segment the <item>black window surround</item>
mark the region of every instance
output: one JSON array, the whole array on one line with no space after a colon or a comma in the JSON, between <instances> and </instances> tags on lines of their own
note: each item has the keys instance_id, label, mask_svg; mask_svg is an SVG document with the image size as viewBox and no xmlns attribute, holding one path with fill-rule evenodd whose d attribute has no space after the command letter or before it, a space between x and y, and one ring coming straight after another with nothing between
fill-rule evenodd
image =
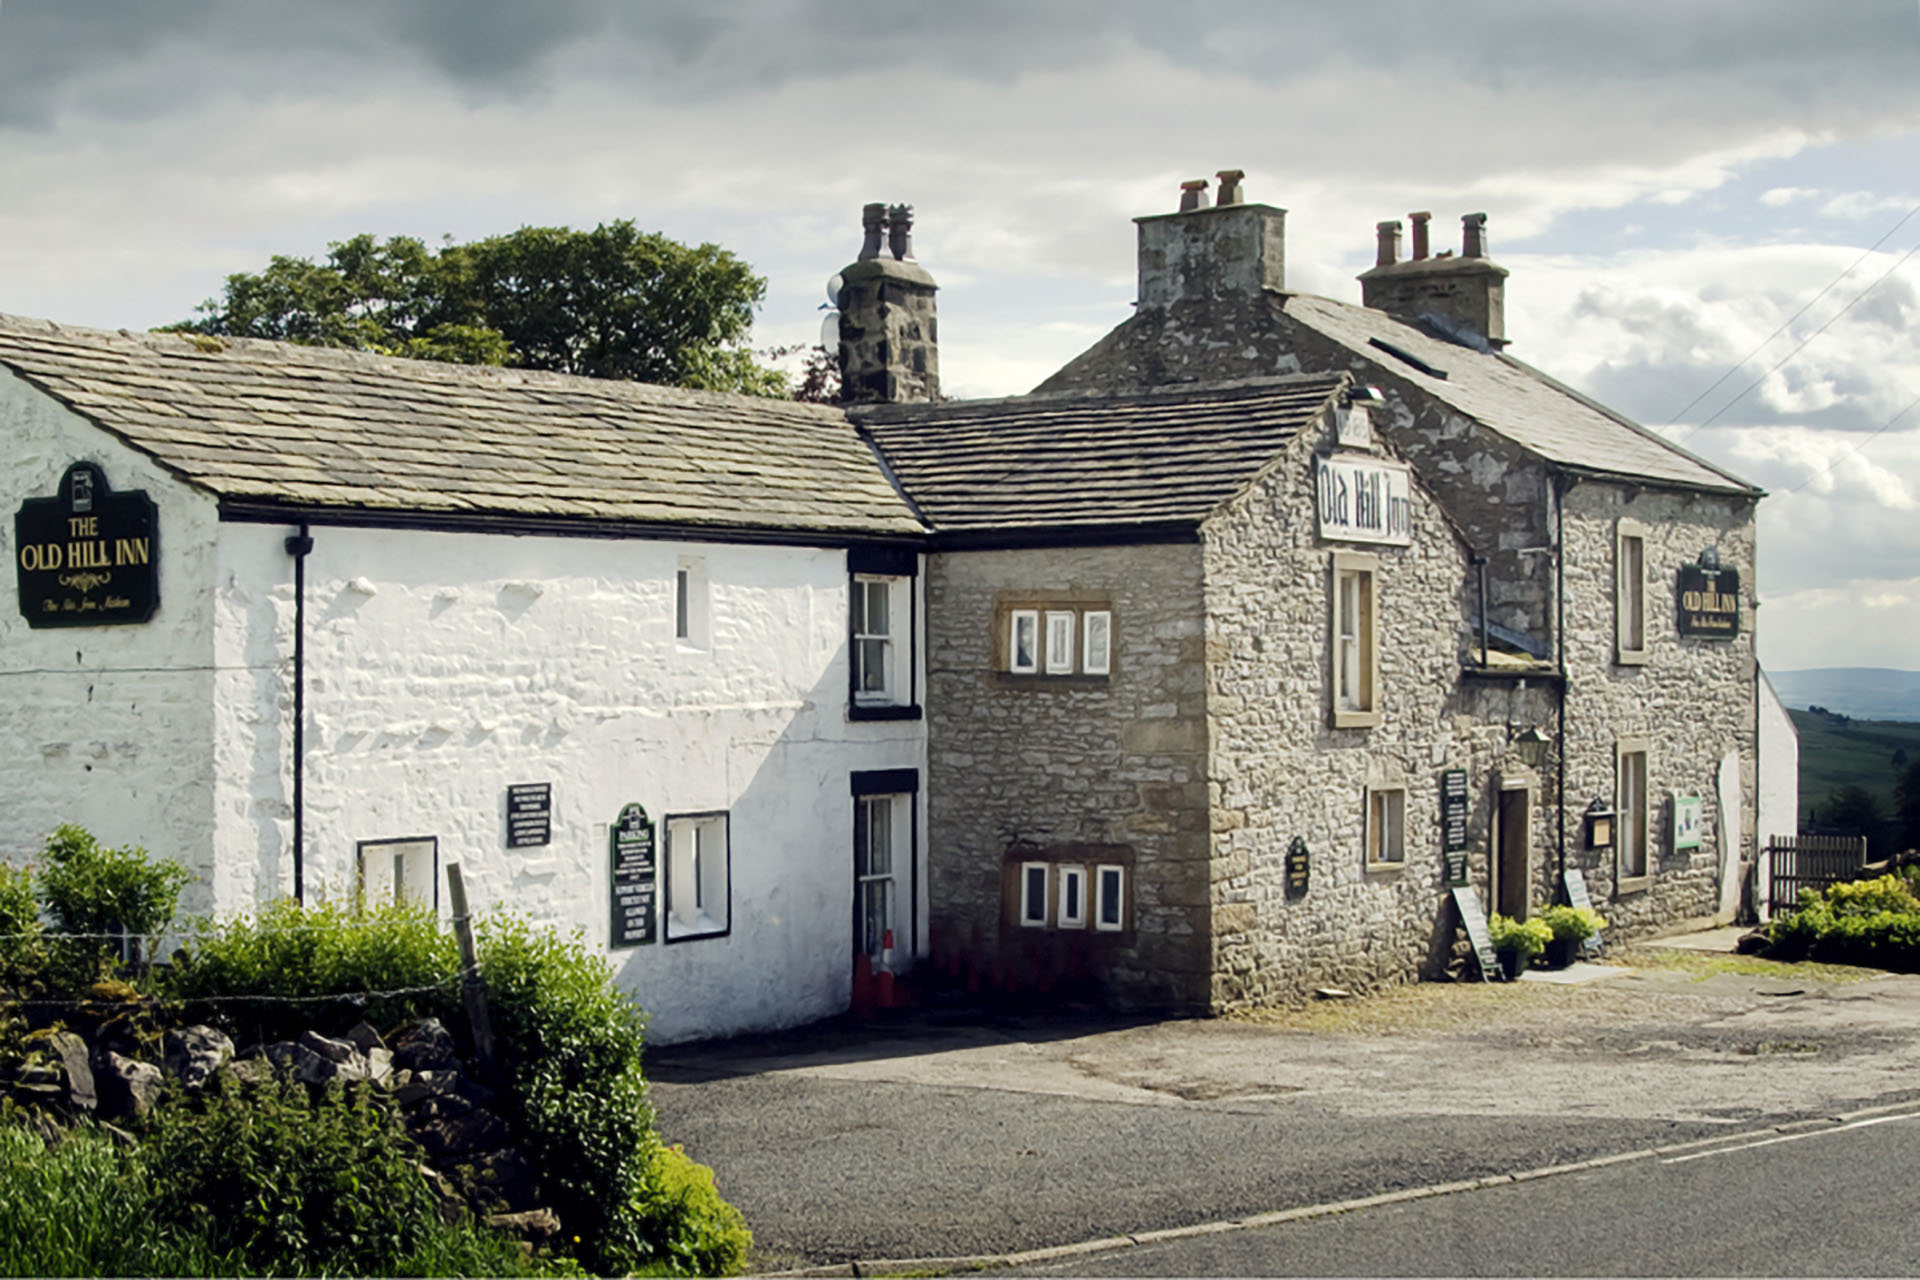
<instances>
[{"instance_id":1,"label":"black window surround","mask_svg":"<svg viewBox=\"0 0 1920 1280\"><path fill-rule=\"evenodd\" d=\"M917 672L918 597L917 582L919 555L915 549L883 544L857 544L846 549L850 604L848 627L849 650L847 714L849 721L906 721L923 719L923 710L918 701ZM897 700L886 702L862 701L858 695L858 665L852 653L855 632L854 593L858 577L905 578L907 599L905 643L898 648L899 659L904 670L903 688Z\"/></svg>"}]
</instances>

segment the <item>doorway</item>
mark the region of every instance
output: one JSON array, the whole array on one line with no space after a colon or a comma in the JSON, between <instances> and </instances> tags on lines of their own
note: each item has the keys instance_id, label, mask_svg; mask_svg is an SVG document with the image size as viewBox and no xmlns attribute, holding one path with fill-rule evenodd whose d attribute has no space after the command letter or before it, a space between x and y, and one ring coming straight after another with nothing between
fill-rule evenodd
<instances>
[{"instance_id":1,"label":"doorway","mask_svg":"<svg viewBox=\"0 0 1920 1280\"><path fill-rule=\"evenodd\" d=\"M1511 782L1498 790L1494 825L1492 880L1492 910L1516 920L1527 919L1529 908L1531 786Z\"/></svg>"}]
</instances>

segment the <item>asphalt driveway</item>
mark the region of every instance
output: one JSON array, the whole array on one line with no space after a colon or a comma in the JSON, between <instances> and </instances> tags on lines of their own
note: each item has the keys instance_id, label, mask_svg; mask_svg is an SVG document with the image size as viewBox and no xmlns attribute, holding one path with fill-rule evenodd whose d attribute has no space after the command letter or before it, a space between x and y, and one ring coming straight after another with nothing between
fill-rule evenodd
<instances>
[{"instance_id":1,"label":"asphalt driveway","mask_svg":"<svg viewBox=\"0 0 1920 1280\"><path fill-rule=\"evenodd\" d=\"M1801 967L1784 971L1751 961L1643 952L1638 965L1576 984L1428 985L1251 1020L1132 1021L1017 1017L826 1023L792 1033L656 1051L650 1064L663 1135L717 1170L722 1191L748 1215L764 1269L869 1259L992 1254L1234 1218L1536 1168L1919 1097L1920 978Z\"/></svg>"}]
</instances>

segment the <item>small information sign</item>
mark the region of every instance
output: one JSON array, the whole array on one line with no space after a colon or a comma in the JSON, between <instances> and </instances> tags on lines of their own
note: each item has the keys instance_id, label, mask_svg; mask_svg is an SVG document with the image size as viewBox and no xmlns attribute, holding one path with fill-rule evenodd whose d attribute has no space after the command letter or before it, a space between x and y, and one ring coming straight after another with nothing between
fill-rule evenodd
<instances>
[{"instance_id":1,"label":"small information sign","mask_svg":"<svg viewBox=\"0 0 1920 1280\"><path fill-rule=\"evenodd\" d=\"M639 803L626 804L610 831L611 894L611 946L616 949L650 944L656 941L656 905L657 883L656 828Z\"/></svg>"},{"instance_id":2,"label":"small information sign","mask_svg":"<svg viewBox=\"0 0 1920 1280\"><path fill-rule=\"evenodd\" d=\"M544 846L551 843L551 783L509 785L507 792L507 843L509 848Z\"/></svg>"},{"instance_id":3,"label":"small information sign","mask_svg":"<svg viewBox=\"0 0 1920 1280\"><path fill-rule=\"evenodd\" d=\"M1308 847L1302 837L1295 836L1288 847L1285 860L1285 891L1288 900L1298 900L1308 893L1310 876L1310 857Z\"/></svg>"},{"instance_id":4,"label":"small information sign","mask_svg":"<svg viewBox=\"0 0 1920 1280\"><path fill-rule=\"evenodd\" d=\"M1450 854L1463 853L1468 847L1468 828L1470 804L1466 770L1461 769L1445 770L1441 776L1441 818L1443 833L1443 852Z\"/></svg>"},{"instance_id":5,"label":"small information sign","mask_svg":"<svg viewBox=\"0 0 1920 1280\"><path fill-rule=\"evenodd\" d=\"M1443 854L1443 883L1448 886L1468 884L1469 856L1466 850L1447 852Z\"/></svg>"},{"instance_id":6,"label":"small information sign","mask_svg":"<svg viewBox=\"0 0 1920 1280\"><path fill-rule=\"evenodd\" d=\"M1672 800L1673 814L1673 846L1676 851L1700 849L1702 841L1702 798L1697 795L1675 795Z\"/></svg>"},{"instance_id":7,"label":"small information sign","mask_svg":"<svg viewBox=\"0 0 1920 1280\"><path fill-rule=\"evenodd\" d=\"M1454 903L1475 952L1483 981L1490 981L1494 972L1498 971L1499 963L1492 943L1488 919L1474 889L1469 886L1454 886L1451 891Z\"/></svg>"}]
</instances>

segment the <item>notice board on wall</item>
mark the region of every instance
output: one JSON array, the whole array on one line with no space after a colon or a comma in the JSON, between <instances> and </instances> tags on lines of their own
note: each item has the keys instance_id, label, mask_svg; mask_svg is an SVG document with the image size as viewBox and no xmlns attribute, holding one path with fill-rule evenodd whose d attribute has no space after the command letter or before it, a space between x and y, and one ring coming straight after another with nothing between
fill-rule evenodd
<instances>
[{"instance_id":1,"label":"notice board on wall","mask_svg":"<svg viewBox=\"0 0 1920 1280\"><path fill-rule=\"evenodd\" d=\"M626 804L610 830L611 929L609 946L618 949L654 943L657 936L656 908L657 882L656 826L639 803Z\"/></svg>"}]
</instances>

